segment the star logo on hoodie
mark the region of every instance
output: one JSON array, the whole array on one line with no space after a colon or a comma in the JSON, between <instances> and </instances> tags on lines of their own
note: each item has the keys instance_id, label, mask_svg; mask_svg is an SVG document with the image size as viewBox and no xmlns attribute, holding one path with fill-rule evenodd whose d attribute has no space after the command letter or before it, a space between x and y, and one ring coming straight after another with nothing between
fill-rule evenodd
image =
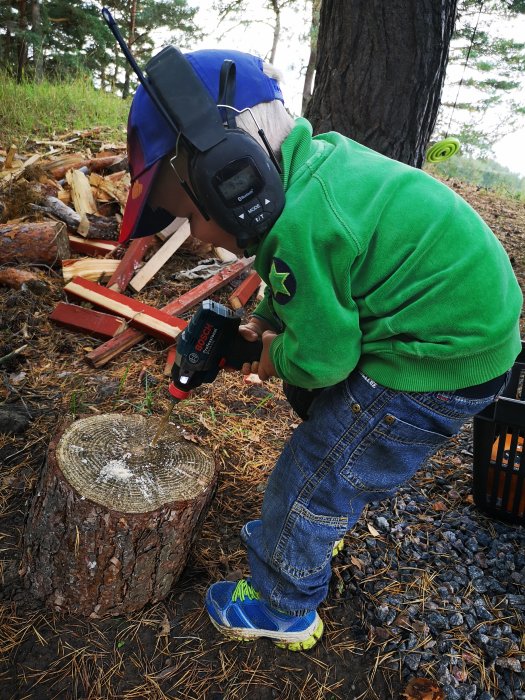
<instances>
[{"instance_id":1,"label":"star logo on hoodie","mask_svg":"<svg viewBox=\"0 0 525 700\"><path fill-rule=\"evenodd\" d=\"M287 303L294 297L296 290L296 281L292 271L288 265L282 260L278 258L274 258L270 269L269 280L275 301L282 305Z\"/></svg>"}]
</instances>

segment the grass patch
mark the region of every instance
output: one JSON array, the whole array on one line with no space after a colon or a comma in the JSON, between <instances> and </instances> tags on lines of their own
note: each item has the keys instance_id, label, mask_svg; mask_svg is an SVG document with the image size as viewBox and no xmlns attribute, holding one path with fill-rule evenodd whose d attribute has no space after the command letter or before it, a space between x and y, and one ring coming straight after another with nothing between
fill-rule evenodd
<instances>
[{"instance_id":1,"label":"grass patch","mask_svg":"<svg viewBox=\"0 0 525 700\"><path fill-rule=\"evenodd\" d=\"M0 73L0 147L8 148L13 142L22 150L26 143L33 139L49 139L56 135L72 130L81 130L102 126L109 139L116 139L121 141L125 139L125 128L130 102L114 95L95 89L89 77L80 76L66 82L47 82L38 83L24 82L18 84L5 73Z\"/></svg>"}]
</instances>

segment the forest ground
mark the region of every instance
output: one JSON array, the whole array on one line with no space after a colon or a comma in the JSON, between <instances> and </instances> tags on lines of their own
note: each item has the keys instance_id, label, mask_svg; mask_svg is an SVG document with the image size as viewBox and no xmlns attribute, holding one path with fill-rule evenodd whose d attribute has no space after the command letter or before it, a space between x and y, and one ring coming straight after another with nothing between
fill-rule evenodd
<instances>
[{"instance_id":1,"label":"forest ground","mask_svg":"<svg viewBox=\"0 0 525 700\"><path fill-rule=\"evenodd\" d=\"M0 598L0 700L122 700L141 699L249 700L335 700L413 698L403 694L407 679L403 672L403 652L391 651L374 633L370 614L381 602L351 571L371 537L382 539L369 510L346 539L344 552L334 560L331 594L320 611L327 627L322 641L311 651L297 653L281 650L268 641L246 644L225 641L211 625L202 607L206 587L216 580L246 574L246 557L238 532L245 521L258 516L268 474L298 419L288 406L276 379L259 386L247 386L238 375L224 374L211 386L204 386L178 409L177 420L191 440L211 450L221 465L218 490L200 534L193 546L186 570L166 599L131 616L92 621L47 610L25 589L18 574L23 527L35 484L45 461L47 444L59 420L66 414L137 412L159 418L166 409L164 366L165 350L159 341L149 340L96 371L83 358L99 341L52 326L47 316L64 295L60 270L40 270L50 289L45 295L0 288L1 325L0 358L24 344L27 350L0 367L2 401L8 406L28 409L32 418L24 432L0 434L0 548L2 587ZM525 285L525 204L456 181L447 182L481 214L506 248L523 289ZM439 499L445 509L467 508L483 524L489 520L475 509L470 491L472 459L457 441L435 457L447 472L451 489ZM176 270L192 268L199 260L187 252L176 256L141 293L140 299L159 307L189 288L171 277ZM414 497L428 498L428 472L418 473L409 486ZM439 681L436 662L420 667L416 675ZM213 296L224 303L231 288ZM388 572L377 572L373 575L389 582ZM388 506L395 513L395 501ZM424 699L438 700L438 694Z\"/></svg>"}]
</instances>

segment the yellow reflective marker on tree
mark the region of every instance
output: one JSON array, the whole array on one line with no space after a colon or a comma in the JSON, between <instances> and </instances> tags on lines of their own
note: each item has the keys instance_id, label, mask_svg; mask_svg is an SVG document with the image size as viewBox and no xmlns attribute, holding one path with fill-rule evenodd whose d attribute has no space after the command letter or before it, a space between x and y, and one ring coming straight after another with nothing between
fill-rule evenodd
<instances>
[{"instance_id":1,"label":"yellow reflective marker on tree","mask_svg":"<svg viewBox=\"0 0 525 700\"><path fill-rule=\"evenodd\" d=\"M455 138L446 138L434 144L428 148L426 155L426 161L430 163L436 163L441 162L455 155L460 149L461 145L459 140Z\"/></svg>"}]
</instances>

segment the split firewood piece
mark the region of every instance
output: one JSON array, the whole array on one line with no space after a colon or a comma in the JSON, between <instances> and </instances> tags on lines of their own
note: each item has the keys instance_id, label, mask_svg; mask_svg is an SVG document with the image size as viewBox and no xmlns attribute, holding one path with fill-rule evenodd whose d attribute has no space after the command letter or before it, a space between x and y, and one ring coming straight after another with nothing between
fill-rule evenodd
<instances>
[{"instance_id":1,"label":"split firewood piece","mask_svg":"<svg viewBox=\"0 0 525 700\"><path fill-rule=\"evenodd\" d=\"M186 218L176 217L170 224L160 231L155 234L160 241L165 241L179 229L187 220Z\"/></svg>"},{"instance_id":2,"label":"split firewood piece","mask_svg":"<svg viewBox=\"0 0 525 700\"><path fill-rule=\"evenodd\" d=\"M166 362L163 373L166 376L170 376L174 364L176 359L176 351L177 353L176 345L174 345L169 348L167 353Z\"/></svg>"},{"instance_id":3,"label":"split firewood piece","mask_svg":"<svg viewBox=\"0 0 525 700\"><path fill-rule=\"evenodd\" d=\"M21 177L26 169L37 162L42 157L41 154L35 154L23 162L21 161L15 160L11 168L7 169L0 169L0 179L3 185L7 185L7 183L14 181Z\"/></svg>"},{"instance_id":4,"label":"split firewood piece","mask_svg":"<svg viewBox=\"0 0 525 700\"><path fill-rule=\"evenodd\" d=\"M77 276L93 281L97 281L110 278L115 272L121 261L104 258L82 258L80 259L67 259L62 261L62 270L64 281L67 283Z\"/></svg>"},{"instance_id":5,"label":"split firewood piece","mask_svg":"<svg viewBox=\"0 0 525 700\"><path fill-rule=\"evenodd\" d=\"M154 235L136 239L131 241L119 265L107 283L107 287L112 290L119 292L123 292L127 287L130 280L142 264L142 260L151 249L157 245L157 241Z\"/></svg>"},{"instance_id":6,"label":"split firewood piece","mask_svg":"<svg viewBox=\"0 0 525 700\"><path fill-rule=\"evenodd\" d=\"M171 315L179 315L189 310L214 292L223 287L253 264L254 257L242 259L225 268L177 299L164 306L162 311ZM106 342L85 356L88 362L96 367L102 367L119 354L131 348L144 339L145 335L131 327L119 336Z\"/></svg>"},{"instance_id":7,"label":"split firewood piece","mask_svg":"<svg viewBox=\"0 0 525 700\"><path fill-rule=\"evenodd\" d=\"M70 258L70 249L66 226L63 222L47 221L33 223L24 223L8 224L0 226L0 265L19 263L43 264L51 267L65 258Z\"/></svg>"},{"instance_id":8,"label":"split firewood piece","mask_svg":"<svg viewBox=\"0 0 525 700\"><path fill-rule=\"evenodd\" d=\"M74 296L113 313L128 320L131 325L155 337L172 342L186 326L187 322L143 303L85 279L76 277L63 288L68 295Z\"/></svg>"},{"instance_id":9,"label":"split firewood piece","mask_svg":"<svg viewBox=\"0 0 525 700\"><path fill-rule=\"evenodd\" d=\"M47 196L44 201L44 208L50 213L67 224L70 229L75 230L78 228L81 220L81 215L76 211L60 200L59 198L51 196Z\"/></svg>"},{"instance_id":10,"label":"split firewood piece","mask_svg":"<svg viewBox=\"0 0 525 700\"><path fill-rule=\"evenodd\" d=\"M3 164L4 169L11 169L13 166L15 158L17 151L17 146L14 144L12 144L9 149L5 160Z\"/></svg>"},{"instance_id":11,"label":"split firewood piece","mask_svg":"<svg viewBox=\"0 0 525 700\"><path fill-rule=\"evenodd\" d=\"M22 287L26 287L32 291L41 292L48 290L48 285L35 274L29 271L17 268L7 267L0 270L0 286L5 286L16 289L21 289Z\"/></svg>"},{"instance_id":12,"label":"split firewood piece","mask_svg":"<svg viewBox=\"0 0 525 700\"><path fill-rule=\"evenodd\" d=\"M139 415L102 414L83 418L61 427L48 448L47 462L31 505L23 537L23 555L20 572L33 595L55 610L93 618L128 614L164 599L183 571L214 494L218 475L218 468L211 454L194 444L183 440L174 428L165 432L155 447L150 446L159 422Z\"/></svg>"},{"instance_id":13,"label":"split firewood piece","mask_svg":"<svg viewBox=\"0 0 525 700\"><path fill-rule=\"evenodd\" d=\"M101 201L117 201L123 209L126 203L129 189L129 178L116 181L96 173L91 173L89 177L90 184L95 190L95 197Z\"/></svg>"},{"instance_id":14,"label":"split firewood piece","mask_svg":"<svg viewBox=\"0 0 525 700\"><path fill-rule=\"evenodd\" d=\"M256 300L259 302L263 300L265 295L265 291L267 286L263 279L261 282L258 289L256 297Z\"/></svg>"},{"instance_id":15,"label":"split firewood piece","mask_svg":"<svg viewBox=\"0 0 525 700\"><path fill-rule=\"evenodd\" d=\"M81 237L73 235L69 235L70 248L74 252L86 255L93 256L106 257L112 254L118 248L118 244L110 241L93 239L85 239Z\"/></svg>"},{"instance_id":16,"label":"split firewood piece","mask_svg":"<svg viewBox=\"0 0 525 700\"><path fill-rule=\"evenodd\" d=\"M218 258L221 262L228 263L232 263L238 259L237 255L221 247L214 247L213 250L214 257Z\"/></svg>"},{"instance_id":17,"label":"split firewood piece","mask_svg":"<svg viewBox=\"0 0 525 700\"><path fill-rule=\"evenodd\" d=\"M189 222L186 221L163 245L131 280L129 283L132 289L137 292L141 291L144 287L180 247L185 240L187 239L191 232Z\"/></svg>"},{"instance_id":18,"label":"split firewood piece","mask_svg":"<svg viewBox=\"0 0 525 700\"><path fill-rule=\"evenodd\" d=\"M96 214L97 210L96 203L90 186L88 177L83 173L77 170L69 170L66 174L66 180L70 186L74 205L76 211L81 217L86 214Z\"/></svg>"},{"instance_id":19,"label":"split firewood piece","mask_svg":"<svg viewBox=\"0 0 525 700\"><path fill-rule=\"evenodd\" d=\"M229 302L233 310L241 309L255 292L258 288L261 282L261 279L256 271L251 271L248 275L238 286L229 298Z\"/></svg>"},{"instance_id":20,"label":"split firewood piece","mask_svg":"<svg viewBox=\"0 0 525 700\"><path fill-rule=\"evenodd\" d=\"M105 313L63 302L59 302L57 306L49 316L49 319L55 323L71 330L84 332L92 336L103 338L111 338L116 336L122 332L127 328L127 324L124 319Z\"/></svg>"}]
</instances>

